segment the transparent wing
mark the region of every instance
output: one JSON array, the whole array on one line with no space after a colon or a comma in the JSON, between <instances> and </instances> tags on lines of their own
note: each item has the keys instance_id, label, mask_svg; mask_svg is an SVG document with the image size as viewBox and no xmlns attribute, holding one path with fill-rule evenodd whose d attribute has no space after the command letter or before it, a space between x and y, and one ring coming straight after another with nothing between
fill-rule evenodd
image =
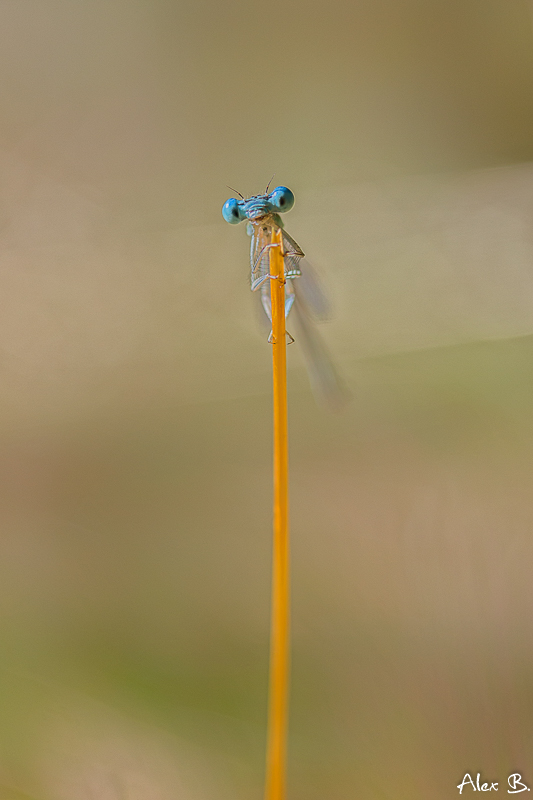
<instances>
[{"instance_id":1,"label":"transparent wing","mask_svg":"<svg viewBox=\"0 0 533 800\"><path fill-rule=\"evenodd\" d=\"M254 226L251 232L252 237L251 242L250 261L251 267L251 285L253 290L262 285L269 274L269 257L270 249L268 246L271 242L271 228Z\"/></svg>"},{"instance_id":2,"label":"transparent wing","mask_svg":"<svg viewBox=\"0 0 533 800\"><path fill-rule=\"evenodd\" d=\"M300 263L301 275L295 283L295 289L297 296L299 305L304 307L307 313L314 321L319 322L326 321L332 317L331 306L324 290L317 272L306 258Z\"/></svg>"},{"instance_id":3,"label":"transparent wing","mask_svg":"<svg viewBox=\"0 0 533 800\"><path fill-rule=\"evenodd\" d=\"M295 284L295 288L298 298L298 303L305 307L307 314L316 321L323 321L331 317L330 305L322 286L317 272L305 257L303 252L299 246L284 229L282 232L284 249L286 253L285 260L285 273L287 278L299 277Z\"/></svg>"},{"instance_id":4,"label":"transparent wing","mask_svg":"<svg viewBox=\"0 0 533 800\"><path fill-rule=\"evenodd\" d=\"M336 411L341 410L350 398L350 394L339 376L327 349L313 320L307 312L306 305L299 300L299 291L300 279L286 283L286 306L290 311L290 317L288 323L288 328L297 345L302 351L312 390L318 403L329 410ZM261 288L260 294L261 301L257 306L258 317L261 327L266 335L271 328L271 314L270 285Z\"/></svg>"},{"instance_id":5,"label":"transparent wing","mask_svg":"<svg viewBox=\"0 0 533 800\"><path fill-rule=\"evenodd\" d=\"M282 229L283 245L285 253L285 276L288 281L298 278L299 292L299 300L305 307L310 317L318 321L328 319L330 315L330 307L316 271L304 257L302 249L288 233ZM252 290L257 289L265 284L265 280L269 273L269 258L271 238L271 226L257 226L250 230L251 238L251 249L250 253Z\"/></svg>"},{"instance_id":6,"label":"transparent wing","mask_svg":"<svg viewBox=\"0 0 533 800\"><path fill-rule=\"evenodd\" d=\"M299 246L286 231L282 230L283 244L285 255L284 263L287 282L285 288L285 313L287 318L291 312L291 331L301 348L307 368L313 392L319 403L334 411L343 407L349 398L349 394L339 377L323 341L315 327L313 320L322 319L329 317L329 306L315 271L308 262L302 261L304 254ZM263 280L270 274L270 256L271 230L269 226L259 227L251 229L251 275L252 289L260 289L261 304L264 312L263 318L271 322L270 280Z\"/></svg>"},{"instance_id":7,"label":"transparent wing","mask_svg":"<svg viewBox=\"0 0 533 800\"><path fill-rule=\"evenodd\" d=\"M301 348L306 365L312 389L318 402L331 410L341 410L350 398L350 394L338 374L326 346L306 308L306 304L300 301L300 280L294 282L294 288L296 297L291 316L291 332Z\"/></svg>"},{"instance_id":8,"label":"transparent wing","mask_svg":"<svg viewBox=\"0 0 533 800\"><path fill-rule=\"evenodd\" d=\"M282 233L283 247L285 254L284 262L285 266L285 277L289 279L301 276L300 266L300 262L304 255L303 251L291 236L282 228Z\"/></svg>"}]
</instances>

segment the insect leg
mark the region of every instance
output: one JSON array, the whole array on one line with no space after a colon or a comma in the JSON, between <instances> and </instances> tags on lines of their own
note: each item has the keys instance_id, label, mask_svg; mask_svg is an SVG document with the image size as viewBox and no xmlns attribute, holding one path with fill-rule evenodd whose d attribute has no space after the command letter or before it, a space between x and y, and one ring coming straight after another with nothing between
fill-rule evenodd
<instances>
[{"instance_id":1,"label":"insect leg","mask_svg":"<svg viewBox=\"0 0 533 800\"><path fill-rule=\"evenodd\" d=\"M276 243L272 243L264 246L261 250L254 263L252 267L252 274L254 274L257 270L261 261L263 253L268 249L275 247L279 247L280 245Z\"/></svg>"}]
</instances>

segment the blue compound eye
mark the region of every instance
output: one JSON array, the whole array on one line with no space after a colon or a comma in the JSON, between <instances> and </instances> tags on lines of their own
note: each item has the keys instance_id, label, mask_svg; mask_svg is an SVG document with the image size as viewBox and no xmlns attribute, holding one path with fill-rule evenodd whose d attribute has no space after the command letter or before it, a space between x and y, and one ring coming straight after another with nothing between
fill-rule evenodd
<instances>
[{"instance_id":1,"label":"blue compound eye","mask_svg":"<svg viewBox=\"0 0 533 800\"><path fill-rule=\"evenodd\" d=\"M278 212L284 212L290 210L294 204L294 196L291 190L283 186L279 186L270 194L269 199L270 204L274 206Z\"/></svg>"},{"instance_id":2,"label":"blue compound eye","mask_svg":"<svg viewBox=\"0 0 533 800\"><path fill-rule=\"evenodd\" d=\"M231 224L238 224L246 218L245 212L242 208L241 203L234 198L229 198L224 204L222 208L222 215L227 222Z\"/></svg>"}]
</instances>

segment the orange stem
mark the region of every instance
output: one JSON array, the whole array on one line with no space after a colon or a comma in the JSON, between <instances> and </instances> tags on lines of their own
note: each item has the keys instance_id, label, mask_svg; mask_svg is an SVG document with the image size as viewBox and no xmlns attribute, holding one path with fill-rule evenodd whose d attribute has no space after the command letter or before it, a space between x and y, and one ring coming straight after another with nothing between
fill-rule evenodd
<instances>
[{"instance_id":1,"label":"orange stem","mask_svg":"<svg viewBox=\"0 0 533 800\"><path fill-rule=\"evenodd\" d=\"M270 675L265 800L284 800L286 795L286 780L289 674L289 514L288 491L288 432L287 409L285 303L285 281L281 229L275 228L272 234L272 243L280 246L270 248L270 274L277 277L271 280L273 359L274 489L273 522L273 556Z\"/></svg>"}]
</instances>

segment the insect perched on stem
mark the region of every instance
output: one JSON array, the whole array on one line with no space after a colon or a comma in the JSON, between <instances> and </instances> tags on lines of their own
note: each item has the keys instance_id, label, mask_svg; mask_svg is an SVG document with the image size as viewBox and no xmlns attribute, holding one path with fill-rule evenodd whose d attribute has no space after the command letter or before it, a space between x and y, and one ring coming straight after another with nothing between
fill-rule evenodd
<instances>
[{"instance_id":1,"label":"insect perched on stem","mask_svg":"<svg viewBox=\"0 0 533 800\"><path fill-rule=\"evenodd\" d=\"M292 318L296 324L295 332L305 358L312 387L318 399L330 407L339 408L347 398L346 390L342 386L326 349L312 322L325 319L328 315L328 305L313 269L304 258L304 252L291 236L286 232L280 214L288 211L294 206L294 195L289 188L280 185L271 192L251 197L247 199L240 195L241 199L229 198L222 207L223 218L232 225L247 220L247 233L251 238L250 262L251 266L251 291L260 291L263 308L269 320L272 321L270 282L270 250L272 246L272 231L281 228L284 264L285 288L285 318L294 307ZM288 334L290 344L295 340Z\"/></svg>"}]
</instances>

